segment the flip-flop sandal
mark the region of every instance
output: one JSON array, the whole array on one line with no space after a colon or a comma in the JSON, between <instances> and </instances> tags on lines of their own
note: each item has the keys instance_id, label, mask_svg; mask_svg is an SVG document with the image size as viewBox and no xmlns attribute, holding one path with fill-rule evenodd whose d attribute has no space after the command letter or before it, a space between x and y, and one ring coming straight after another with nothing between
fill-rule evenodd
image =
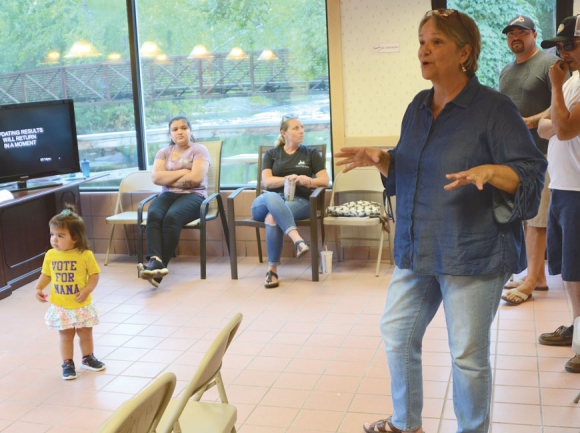
<instances>
[{"instance_id":1,"label":"flip-flop sandal","mask_svg":"<svg viewBox=\"0 0 580 433\"><path fill-rule=\"evenodd\" d=\"M538 286L534 289L537 291L547 291L549 290L549 286L545 285L547 286Z\"/></svg>"},{"instance_id":2,"label":"flip-flop sandal","mask_svg":"<svg viewBox=\"0 0 580 433\"><path fill-rule=\"evenodd\" d=\"M151 279L147 279L147 280L154 288L158 288L162 280L162 278L149 278Z\"/></svg>"},{"instance_id":3,"label":"flip-flop sandal","mask_svg":"<svg viewBox=\"0 0 580 433\"><path fill-rule=\"evenodd\" d=\"M516 289L524 283L524 280L520 279L518 280L510 281L504 285L504 289L508 290L511 289Z\"/></svg>"},{"instance_id":4,"label":"flip-flop sandal","mask_svg":"<svg viewBox=\"0 0 580 433\"><path fill-rule=\"evenodd\" d=\"M512 289L507 293L519 299L518 301L515 301L509 298L505 295L504 294L501 298L509 304L514 305L519 305L523 303L532 298L532 294L527 295L524 293L516 289Z\"/></svg>"},{"instance_id":5,"label":"flip-flop sandal","mask_svg":"<svg viewBox=\"0 0 580 433\"><path fill-rule=\"evenodd\" d=\"M156 288L158 288L162 280L162 277L150 277L145 275L144 272L144 266L141 262L137 265L138 273L138 278L142 279L147 281Z\"/></svg>"},{"instance_id":6,"label":"flip-flop sandal","mask_svg":"<svg viewBox=\"0 0 580 433\"><path fill-rule=\"evenodd\" d=\"M264 287L268 289L278 287L279 285L279 279L277 273L276 273L272 271L268 271L266 274L266 281L264 285ZM273 277L275 277L277 281L273 281Z\"/></svg>"},{"instance_id":7,"label":"flip-flop sandal","mask_svg":"<svg viewBox=\"0 0 580 433\"><path fill-rule=\"evenodd\" d=\"M401 433L405 433L392 425L391 417L387 417L389 418L379 420L371 424L370 424L368 428L363 424L363 428L366 433L380 433L384 432ZM385 430L388 426L389 430Z\"/></svg>"},{"instance_id":8,"label":"flip-flop sandal","mask_svg":"<svg viewBox=\"0 0 580 433\"><path fill-rule=\"evenodd\" d=\"M307 253L310 249L307 243L303 240L298 240L300 241L295 242L296 254L297 259ZM303 243L303 246L299 246L302 245Z\"/></svg>"}]
</instances>

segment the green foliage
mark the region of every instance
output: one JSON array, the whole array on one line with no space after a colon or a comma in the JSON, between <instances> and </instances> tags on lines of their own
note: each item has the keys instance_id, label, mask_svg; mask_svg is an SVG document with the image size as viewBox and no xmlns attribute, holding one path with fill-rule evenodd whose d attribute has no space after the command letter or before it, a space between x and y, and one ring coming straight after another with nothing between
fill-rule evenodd
<instances>
[{"instance_id":1,"label":"green foliage","mask_svg":"<svg viewBox=\"0 0 580 433\"><path fill-rule=\"evenodd\" d=\"M90 105L83 105L75 106L75 113L77 132L80 135L90 134L131 130L135 128L133 103L122 103L124 104Z\"/></svg>"},{"instance_id":2,"label":"green foliage","mask_svg":"<svg viewBox=\"0 0 580 433\"><path fill-rule=\"evenodd\" d=\"M167 126L167 123L170 118L177 115L184 115L192 119L192 113L197 113L198 115L206 112L204 105L204 101L197 99L187 99L185 100L177 100L173 101L169 100L155 101L151 101L146 104L145 111L148 128L163 128Z\"/></svg>"},{"instance_id":3,"label":"green foliage","mask_svg":"<svg viewBox=\"0 0 580 433\"><path fill-rule=\"evenodd\" d=\"M212 52L226 52L235 46L240 46L246 50L279 49L303 50L297 57L297 68L307 76L312 76L317 68L327 69L326 46L325 0L296 0L292 3L272 0L185 0L166 2L155 0L139 0L138 5L139 38L141 42L154 41L163 53L169 56L189 54L195 45L203 44ZM52 49L62 54L58 65L101 61L111 52L119 52L123 59L128 59L129 47L125 2L117 0L4 0L0 9L0 38L3 44L3 51L0 57L0 73L7 73L47 66L45 56ZM102 56L98 58L65 59L64 56L77 40L89 40Z\"/></svg>"},{"instance_id":4,"label":"green foliage","mask_svg":"<svg viewBox=\"0 0 580 433\"><path fill-rule=\"evenodd\" d=\"M514 59L514 55L508 48L505 35L502 34L502 30L511 19L519 15L529 16L536 24L538 28L538 34L537 38L538 44L542 39L542 31L549 30L549 23L553 16L553 11L555 7L555 1L535 0L513 0L509 2L497 0L493 1L487 0L448 0L448 7L462 11L474 19L478 25L482 39L482 50L479 61L479 68L477 75L481 83L497 89L498 88L499 74L503 67ZM551 30L548 37L551 37L553 30Z\"/></svg>"},{"instance_id":5,"label":"green foliage","mask_svg":"<svg viewBox=\"0 0 580 433\"><path fill-rule=\"evenodd\" d=\"M294 4L299 5L302 15L293 15L294 21L288 28L290 35L289 40L292 42L291 51L302 55L295 59L296 68L302 73L305 80L312 80L318 77L321 70L326 71L328 67L327 47L326 15L319 12L325 10L325 0L296 0Z\"/></svg>"}]
</instances>

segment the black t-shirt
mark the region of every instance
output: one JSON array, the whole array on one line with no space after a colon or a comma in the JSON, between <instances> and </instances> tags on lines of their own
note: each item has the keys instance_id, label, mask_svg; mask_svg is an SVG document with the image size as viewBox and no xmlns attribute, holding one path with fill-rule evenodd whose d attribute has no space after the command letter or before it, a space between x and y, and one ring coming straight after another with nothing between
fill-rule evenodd
<instances>
[{"instance_id":1,"label":"black t-shirt","mask_svg":"<svg viewBox=\"0 0 580 433\"><path fill-rule=\"evenodd\" d=\"M312 148L301 145L297 151L290 155L286 153L283 145L267 150L263 158L262 170L267 169L271 169L274 176L280 177L284 177L292 174L309 176L314 179L317 172L326 169L321 156L316 148ZM312 191L310 188L300 185L296 185L295 195L306 198L308 198ZM268 189L268 191L283 193L284 187Z\"/></svg>"}]
</instances>

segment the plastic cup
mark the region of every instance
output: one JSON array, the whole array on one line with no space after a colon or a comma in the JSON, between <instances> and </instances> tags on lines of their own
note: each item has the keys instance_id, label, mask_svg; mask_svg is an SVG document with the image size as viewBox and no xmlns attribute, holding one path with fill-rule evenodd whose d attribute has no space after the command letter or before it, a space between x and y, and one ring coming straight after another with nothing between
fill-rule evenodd
<instances>
[{"instance_id":1,"label":"plastic cup","mask_svg":"<svg viewBox=\"0 0 580 433\"><path fill-rule=\"evenodd\" d=\"M294 199L296 186L296 182L297 181L286 178L284 182L284 199L287 201L293 201Z\"/></svg>"},{"instance_id":2,"label":"plastic cup","mask_svg":"<svg viewBox=\"0 0 580 433\"><path fill-rule=\"evenodd\" d=\"M332 261L333 253L334 252L330 251L325 250L327 251L322 251L320 252L321 264L322 273L324 274L328 274L332 273Z\"/></svg>"}]
</instances>

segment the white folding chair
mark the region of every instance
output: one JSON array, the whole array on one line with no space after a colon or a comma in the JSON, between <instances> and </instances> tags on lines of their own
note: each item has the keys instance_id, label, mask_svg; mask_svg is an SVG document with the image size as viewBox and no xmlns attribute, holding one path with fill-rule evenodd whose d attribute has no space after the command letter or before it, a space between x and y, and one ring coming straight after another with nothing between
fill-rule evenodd
<instances>
[{"instance_id":1,"label":"white folding chair","mask_svg":"<svg viewBox=\"0 0 580 433\"><path fill-rule=\"evenodd\" d=\"M98 431L98 433L155 433L158 424L170 400L176 385L176 377L174 373L169 372L162 375L140 393L123 403L113 414Z\"/></svg>"},{"instance_id":2,"label":"white folding chair","mask_svg":"<svg viewBox=\"0 0 580 433\"><path fill-rule=\"evenodd\" d=\"M171 400L159 424L157 433L179 433L183 432L202 433L236 433L235 424L237 417L237 408L229 403L226 394L221 375L222 360L241 323L243 317L241 313L237 313L218 335L208 349L192 379L180 398ZM221 403L205 402L200 401L204 392L216 385L220 396Z\"/></svg>"},{"instance_id":3,"label":"white folding chair","mask_svg":"<svg viewBox=\"0 0 580 433\"><path fill-rule=\"evenodd\" d=\"M335 239L337 248L338 260L341 261L342 240L357 241L373 241L378 242L378 253L375 276L379 275L385 231L382 225L389 224L384 206L383 195L384 187L381 180L380 174L375 167L360 167L347 172L340 172L335 178L329 205L336 206L347 201L356 200L371 200L380 204L380 217L343 217L326 215L323 221L325 226L335 226ZM340 226L362 229L343 237ZM380 228L380 236L376 231L369 232L369 228Z\"/></svg>"},{"instance_id":4,"label":"white folding chair","mask_svg":"<svg viewBox=\"0 0 580 433\"><path fill-rule=\"evenodd\" d=\"M110 216L106 217L106 224L112 225L109 238L104 265L108 265L109 256L114 234L115 226L121 224L125 232L125 239L127 246L127 251L130 252L127 229L127 225L138 225L138 214L137 210L125 210L124 202L126 201L129 194L139 191L142 192L150 192L154 194L161 192L161 186L154 184L152 180L152 171L137 171L127 174L120 184L115 207L114 214ZM144 218L146 218L146 212L144 212Z\"/></svg>"}]
</instances>

